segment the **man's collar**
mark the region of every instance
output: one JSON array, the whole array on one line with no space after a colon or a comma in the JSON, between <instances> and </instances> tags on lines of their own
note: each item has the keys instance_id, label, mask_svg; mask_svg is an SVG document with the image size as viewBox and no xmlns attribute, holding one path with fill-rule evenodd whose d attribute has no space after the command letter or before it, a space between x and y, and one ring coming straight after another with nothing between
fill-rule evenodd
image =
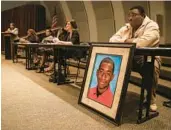
<instances>
[{"instance_id":1,"label":"man's collar","mask_svg":"<svg viewBox=\"0 0 171 130\"><path fill-rule=\"evenodd\" d=\"M109 85L108 87L104 92L100 94L98 91L98 87L96 87L96 91L93 93L96 94L98 96L102 95L106 92L109 91L110 87Z\"/></svg>"},{"instance_id":2,"label":"man's collar","mask_svg":"<svg viewBox=\"0 0 171 130\"><path fill-rule=\"evenodd\" d=\"M146 16L143 21L143 22L141 26L143 26L150 22L152 20L148 19L150 18Z\"/></svg>"}]
</instances>

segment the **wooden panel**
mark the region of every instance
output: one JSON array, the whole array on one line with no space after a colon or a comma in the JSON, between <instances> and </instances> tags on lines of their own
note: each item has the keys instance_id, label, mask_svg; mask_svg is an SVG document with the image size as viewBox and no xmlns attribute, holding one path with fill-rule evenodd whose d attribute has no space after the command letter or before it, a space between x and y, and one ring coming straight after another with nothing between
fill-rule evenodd
<instances>
[{"instance_id":1,"label":"wooden panel","mask_svg":"<svg viewBox=\"0 0 171 130\"><path fill-rule=\"evenodd\" d=\"M160 31L160 36L163 36L163 15L159 14L157 14L156 17L156 22L158 23Z\"/></svg>"}]
</instances>

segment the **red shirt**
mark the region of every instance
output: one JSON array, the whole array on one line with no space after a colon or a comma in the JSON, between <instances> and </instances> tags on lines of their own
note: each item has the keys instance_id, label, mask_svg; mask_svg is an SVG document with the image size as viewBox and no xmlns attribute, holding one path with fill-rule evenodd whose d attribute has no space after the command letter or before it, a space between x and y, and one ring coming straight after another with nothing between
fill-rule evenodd
<instances>
[{"instance_id":1,"label":"red shirt","mask_svg":"<svg viewBox=\"0 0 171 130\"><path fill-rule=\"evenodd\" d=\"M111 107L113 102L113 96L114 96L112 92L110 91L110 87L108 87L108 89L103 93L97 97L97 87L93 87L95 88L90 88L88 92L88 98L89 98L97 102L99 102L99 103L104 105L108 107Z\"/></svg>"}]
</instances>

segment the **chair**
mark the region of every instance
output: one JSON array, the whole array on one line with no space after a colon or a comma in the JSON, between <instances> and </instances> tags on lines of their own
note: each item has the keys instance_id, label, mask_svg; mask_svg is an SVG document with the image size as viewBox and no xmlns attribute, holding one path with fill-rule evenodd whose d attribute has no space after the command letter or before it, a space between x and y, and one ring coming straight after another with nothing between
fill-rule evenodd
<instances>
[{"instance_id":1,"label":"chair","mask_svg":"<svg viewBox=\"0 0 171 130\"><path fill-rule=\"evenodd\" d=\"M87 62L88 58L88 54L89 54L88 48L80 48L77 53L76 59L77 61L77 71L75 81L75 83L77 83L77 79L78 79L80 73L80 69L85 69L86 67ZM84 45L89 46L89 44L87 43L80 43L80 45ZM84 65L82 65L83 62Z\"/></svg>"}]
</instances>

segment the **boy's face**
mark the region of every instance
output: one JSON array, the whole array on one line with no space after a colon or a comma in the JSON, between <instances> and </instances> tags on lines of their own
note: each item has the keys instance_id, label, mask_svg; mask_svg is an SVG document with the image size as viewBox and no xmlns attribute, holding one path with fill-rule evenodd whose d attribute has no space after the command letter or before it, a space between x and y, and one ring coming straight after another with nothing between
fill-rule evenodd
<instances>
[{"instance_id":1,"label":"boy's face","mask_svg":"<svg viewBox=\"0 0 171 130\"><path fill-rule=\"evenodd\" d=\"M98 88L102 89L109 86L111 80L112 81L114 77L112 70L113 70L113 65L110 63L103 62L99 68L96 75L97 75Z\"/></svg>"}]
</instances>

